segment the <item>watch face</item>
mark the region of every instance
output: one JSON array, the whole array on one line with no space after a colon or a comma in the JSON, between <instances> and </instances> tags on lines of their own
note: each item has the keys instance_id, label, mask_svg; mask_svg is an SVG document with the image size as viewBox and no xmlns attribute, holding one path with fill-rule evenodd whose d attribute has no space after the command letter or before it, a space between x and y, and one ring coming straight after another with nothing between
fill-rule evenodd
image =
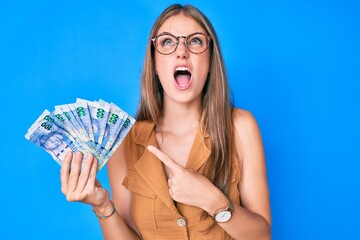
<instances>
[{"instance_id":1,"label":"watch face","mask_svg":"<svg viewBox=\"0 0 360 240\"><path fill-rule=\"evenodd\" d=\"M216 214L215 219L217 222L221 222L222 223L226 222L231 218L232 214L230 211L226 210L222 211Z\"/></svg>"}]
</instances>

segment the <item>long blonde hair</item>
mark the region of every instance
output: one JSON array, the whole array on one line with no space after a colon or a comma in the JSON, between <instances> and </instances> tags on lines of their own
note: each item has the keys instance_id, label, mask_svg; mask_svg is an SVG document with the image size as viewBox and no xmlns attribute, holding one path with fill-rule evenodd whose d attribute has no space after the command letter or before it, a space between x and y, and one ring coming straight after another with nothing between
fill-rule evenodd
<instances>
[{"instance_id":1,"label":"long blonde hair","mask_svg":"<svg viewBox=\"0 0 360 240\"><path fill-rule=\"evenodd\" d=\"M151 120L157 125L163 109L163 90L155 70L155 50L150 38L154 38L161 26L168 18L182 13L198 22L207 32L212 38L209 48L211 52L210 61L210 70L202 94L202 128L209 134L211 141L211 153L209 161L207 163L207 171L206 176L220 189L226 194L228 194L232 173L231 166L231 161L233 146L232 142L233 134L231 114L233 108L230 99L229 89L225 66L221 53L216 33L212 25L205 15L196 8L190 5L184 5L174 4L165 9L157 19L152 27L147 46L141 81L141 91L139 107L136 115L138 121Z\"/></svg>"}]
</instances>

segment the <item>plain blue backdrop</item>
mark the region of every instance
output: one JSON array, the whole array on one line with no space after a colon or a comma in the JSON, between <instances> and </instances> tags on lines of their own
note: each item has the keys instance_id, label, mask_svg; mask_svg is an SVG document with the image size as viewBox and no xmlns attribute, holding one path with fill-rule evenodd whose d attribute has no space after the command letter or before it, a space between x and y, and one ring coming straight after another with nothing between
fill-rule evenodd
<instances>
[{"instance_id":1,"label":"plain blue backdrop","mask_svg":"<svg viewBox=\"0 0 360 240\"><path fill-rule=\"evenodd\" d=\"M250 1L223 1L188 1L200 9L209 17L218 33L227 68L235 105L250 110L258 120L265 145L273 222L273 239L360 239L359 223L360 181L359 172L360 162L360 2L354 0ZM55 105L74 102L77 97L91 100L102 99L113 102L131 114L135 114L139 96L139 82L147 38L155 18L174 1L84 1L14 0L0 2L0 79L2 166L0 170L0 199L2 236L12 239L102 239L101 230L89 206L78 203L68 203L60 191L59 166L47 153L24 138L27 129L45 108L52 110ZM100 181L108 188L107 172L104 168L99 174Z\"/></svg>"}]
</instances>

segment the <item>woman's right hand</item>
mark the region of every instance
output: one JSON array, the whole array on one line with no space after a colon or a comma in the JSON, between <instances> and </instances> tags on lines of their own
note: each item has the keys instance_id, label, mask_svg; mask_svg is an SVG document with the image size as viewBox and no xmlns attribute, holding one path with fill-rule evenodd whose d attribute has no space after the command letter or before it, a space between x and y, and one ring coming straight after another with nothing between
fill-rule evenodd
<instances>
[{"instance_id":1,"label":"woman's right hand","mask_svg":"<svg viewBox=\"0 0 360 240\"><path fill-rule=\"evenodd\" d=\"M74 158L71 151L66 154L60 171L61 189L62 193L65 195L67 200L71 202L75 201L77 202L81 202L92 205L95 208L100 208L110 202L109 193L102 187L100 183L96 178L97 168L98 162L96 158L94 158L92 154L88 154L82 167L82 162L83 154L80 152L76 152Z\"/></svg>"}]
</instances>

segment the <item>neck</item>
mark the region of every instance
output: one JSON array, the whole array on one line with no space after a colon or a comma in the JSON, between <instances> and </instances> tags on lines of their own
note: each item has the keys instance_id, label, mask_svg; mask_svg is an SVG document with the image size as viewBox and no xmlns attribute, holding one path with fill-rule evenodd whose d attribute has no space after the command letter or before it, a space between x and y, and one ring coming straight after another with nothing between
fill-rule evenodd
<instances>
[{"instance_id":1,"label":"neck","mask_svg":"<svg viewBox=\"0 0 360 240\"><path fill-rule=\"evenodd\" d=\"M201 103L197 104L170 104L164 104L163 114L160 121L160 126L161 131L181 132L185 132L188 130L196 128L197 129L199 125L201 116Z\"/></svg>"}]
</instances>

